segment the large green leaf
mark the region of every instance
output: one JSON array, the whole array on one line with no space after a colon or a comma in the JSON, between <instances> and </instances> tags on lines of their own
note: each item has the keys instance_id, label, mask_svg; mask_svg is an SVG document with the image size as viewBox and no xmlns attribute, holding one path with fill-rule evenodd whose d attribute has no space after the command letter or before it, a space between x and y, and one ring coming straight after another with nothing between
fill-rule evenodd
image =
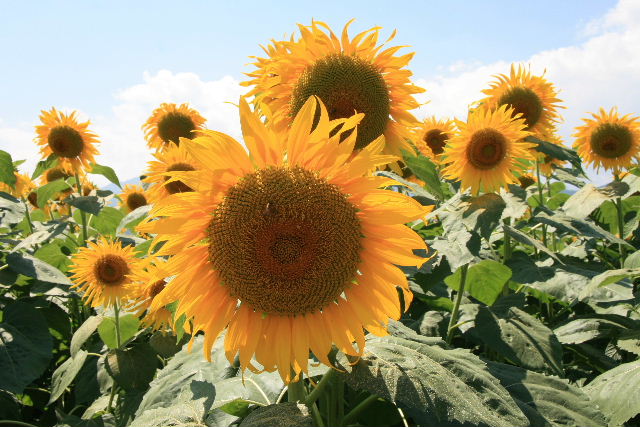
<instances>
[{"instance_id":1,"label":"large green leaf","mask_svg":"<svg viewBox=\"0 0 640 427\"><path fill-rule=\"evenodd\" d=\"M114 208L115 207L105 206L100 212L97 216L93 218L92 227L96 229L101 235L109 235L113 236L118 232L117 228L120 222L124 217L124 215L121 210Z\"/></svg>"},{"instance_id":2,"label":"large green leaf","mask_svg":"<svg viewBox=\"0 0 640 427\"><path fill-rule=\"evenodd\" d=\"M47 367L52 356L52 339L45 319L39 311L30 305L22 302L16 301L6 306L3 311L2 322L0 326L0 388L14 393L22 393L25 387L42 374Z\"/></svg>"},{"instance_id":3,"label":"large green leaf","mask_svg":"<svg viewBox=\"0 0 640 427\"><path fill-rule=\"evenodd\" d=\"M506 204L502 197L494 193L487 193L478 197L474 197L463 214L463 221L468 228L476 231L483 237L488 240L493 232L500 223L503 212L506 208Z\"/></svg>"},{"instance_id":4,"label":"large green leaf","mask_svg":"<svg viewBox=\"0 0 640 427\"><path fill-rule=\"evenodd\" d=\"M445 195L441 185L442 181L439 176L436 165L431 160L424 156L418 156L404 155L404 162L419 180L424 181L429 192L435 195L440 200L445 200Z\"/></svg>"},{"instance_id":5,"label":"large green leaf","mask_svg":"<svg viewBox=\"0 0 640 427\"><path fill-rule=\"evenodd\" d=\"M422 337L405 327L395 324L396 335L369 339L363 356L353 368L351 374L345 376L347 383L357 390L366 390L401 406L420 426L442 426L457 422L463 425L504 426L528 426L528 421L508 392L489 371L485 363L467 350L447 348L442 339Z\"/></svg>"},{"instance_id":6,"label":"large green leaf","mask_svg":"<svg viewBox=\"0 0 640 427\"><path fill-rule=\"evenodd\" d=\"M36 192L37 196L37 205L40 207L44 207L48 201L52 199L55 195L62 191L70 188L63 178L61 178L54 181L48 183L38 188Z\"/></svg>"},{"instance_id":7,"label":"large green leaf","mask_svg":"<svg viewBox=\"0 0 640 427\"><path fill-rule=\"evenodd\" d=\"M515 240L521 243L529 245L535 247L539 251L543 252L548 255L556 261L560 261L556 254L543 245L543 243L537 240L525 233L515 228L505 224L503 224L503 229Z\"/></svg>"},{"instance_id":8,"label":"large green leaf","mask_svg":"<svg viewBox=\"0 0 640 427\"><path fill-rule=\"evenodd\" d=\"M538 145L533 149L555 159L568 161L578 170L582 171L582 162L576 151L568 148L563 145L554 144L550 142L542 140L533 136L529 136L525 138L526 141L535 143Z\"/></svg>"},{"instance_id":9,"label":"large green leaf","mask_svg":"<svg viewBox=\"0 0 640 427\"><path fill-rule=\"evenodd\" d=\"M574 194L564 203L563 208L564 212L569 216L580 219L584 219L588 216L605 201L610 200L625 194L629 188L627 184L620 182L613 182L605 186L597 188L591 184L586 185Z\"/></svg>"},{"instance_id":10,"label":"large green leaf","mask_svg":"<svg viewBox=\"0 0 640 427\"><path fill-rule=\"evenodd\" d=\"M122 350L117 349L112 351L108 354L105 366L108 372L121 387L126 390L144 390L152 379L155 373L157 365L156 354L148 343L140 343L130 348Z\"/></svg>"},{"instance_id":11,"label":"large green leaf","mask_svg":"<svg viewBox=\"0 0 640 427\"><path fill-rule=\"evenodd\" d=\"M82 196L80 197L69 197L64 200L64 202L81 210L90 214L98 215L103 207L103 202L102 204L97 196Z\"/></svg>"},{"instance_id":12,"label":"large green leaf","mask_svg":"<svg viewBox=\"0 0 640 427\"><path fill-rule=\"evenodd\" d=\"M465 289L471 296L488 305L492 305L501 293L505 285L512 276L511 270L506 266L498 262L491 260L484 260L468 268ZM445 283L454 290L459 290L461 277L461 269L459 269L453 274L445 279Z\"/></svg>"},{"instance_id":13,"label":"large green leaf","mask_svg":"<svg viewBox=\"0 0 640 427\"><path fill-rule=\"evenodd\" d=\"M120 222L117 227L117 233L121 232L122 229L127 228L132 229L144 219L148 214L152 208L152 205L146 205L138 208L126 215Z\"/></svg>"},{"instance_id":14,"label":"large green leaf","mask_svg":"<svg viewBox=\"0 0 640 427\"><path fill-rule=\"evenodd\" d=\"M41 260L30 255L19 253L21 252L12 252L6 256L7 263L12 270L25 276L32 277L44 282L66 285L70 285L71 283L67 276L63 274L60 270Z\"/></svg>"},{"instance_id":15,"label":"large green leaf","mask_svg":"<svg viewBox=\"0 0 640 427\"><path fill-rule=\"evenodd\" d=\"M640 399L638 399L638 390L640 390L640 359L636 361L622 364L608 371L601 374L585 387L586 392L594 402L598 404L605 415L609 418L612 425L621 425L631 418L640 413Z\"/></svg>"},{"instance_id":16,"label":"large green leaf","mask_svg":"<svg viewBox=\"0 0 640 427\"><path fill-rule=\"evenodd\" d=\"M240 423L240 427L260 427L267 426L290 427L311 427L315 425L307 407L302 404L296 404L294 401L285 403L275 404L260 408L252 412Z\"/></svg>"},{"instance_id":17,"label":"large green leaf","mask_svg":"<svg viewBox=\"0 0 640 427\"><path fill-rule=\"evenodd\" d=\"M75 378L83 366L88 354L85 350L80 350L75 356L68 359L55 370L52 377L51 393L48 405L55 401L60 397Z\"/></svg>"},{"instance_id":18,"label":"large green leaf","mask_svg":"<svg viewBox=\"0 0 640 427\"><path fill-rule=\"evenodd\" d=\"M489 370L509 392L524 413L529 419L531 426L540 427L601 427L607 425L605 418L597 407L581 389L571 384L566 380L529 371L514 366L493 362L487 362Z\"/></svg>"},{"instance_id":19,"label":"large green leaf","mask_svg":"<svg viewBox=\"0 0 640 427\"><path fill-rule=\"evenodd\" d=\"M118 348L116 330L116 323L115 318L109 317L104 317L98 327L98 330L100 337L103 341L110 349L114 349ZM140 325L139 319L134 314L127 314L129 315L119 316L119 328L121 344L124 344L137 333Z\"/></svg>"},{"instance_id":20,"label":"large green leaf","mask_svg":"<svg viewBox=\"0 0 640 427\"><path fill-rule=\"evenodd\" d=\"M0 183L4 183L12 187L16 184L16 177L14 171L14 167L12 159L10 154L6 151L0 150Z\"/></svg>"},{"instance_id":21,"label":"large green leaf","mask_svg":"<svg viewBox=\"0 0 640 427\"><path fill-rule=\"evenodd\" d=\"M579 344L594 339L607 337L608 338L620 335L623 331L631 329L640 329L640 321L619 315L613 314L595 314L585 315L575 319L570 320L555 328L554 331L560 342L567 344Z\"/></svg>"},{"instance_id":22,"label":"large green leaf","mask_svg":"<svg viewBox=\"0 0 640 427\"><path fill-rule=\"evenodd\" d=\"M90 169L87 173L94 174L98 174L103 176L111 182L121 188L122 187L116 174L114 170L110 167L92 163Z\"/></svg>"},{"instance_id":23,"label":"large green leaf","mask_svg":"<svg viewBox=\"0 0 640 427\"><path fill-rule=\"evenodd\" d=\"M633 287L629 279L631 278L640 276L640 269L616 269L614 270L609 270L595 276L591 279L587 286L584 287L580 293L580 300L585 299L589 297L600 288L602 288L615 283L620 282L626 283L628 287Z\"/></svg>"},{"instance_id":24,"label":"large green leaf","mask_svg":"<svg viewBox=\"0 0 640 427\"><path fill-rule=\"evenodd\" d=\"M32 181L38 177L47 170L54 167L58 164L58 155L52 154L46 159L38 162L34 171L31 177Z\"/></svg>"},{"instance_id":25,"label":"large green leaf","mask_svg":"<svg viewBox=\"0 0 640 427\"><path fill-rule=\"evenodd\" d=\"M630 244L605 230L588 220L577 219L560 213L549 213L542 211L530 219L534 222L546 224L554 227L560 231L568 233L574 236L585 236L600 239L605 239L613 243L619 244L632 247Z\"/></svg>"},{"instance_id":26,"label":"large green leaf","mask_svg":"<svg viewBox=\"0 0 640 427\"><path fill-rule=\"evenodd\" d=\"M70 352L73 358L79 352L82 346L98 327L104 318L100 315L96 315L94 316L90 316L76 331L73 335L70 345Z\"/></svg>"},{"instance_id":27,"label":"large green leaf","mask_svg":"<svg viewBox=\"0 0 640 427\"><path fill-rule=\"evenodd\" d=\"M515 303L522 295L515 294L500 299L493 307L481 307L476 316L473 328L469 329L466 333L470 335L478 342L487 346L515 364L524 368L540 371L544 370L559 374L563 374L562 361L562 346L552 331L540 321L523 310L517 307Z\"/></svg>"},{"instance_id":28,"label":"large green leaf","mask_svg":"<svg viewBox=\"0 0 640 427\"><path fill-rule=\"evenodd\" d=\"M25 213L25 209L24 204L14 197L7 193L0 191L0 226L5 227L20 223L24 219Z\"/></svg>"}]
</instances>

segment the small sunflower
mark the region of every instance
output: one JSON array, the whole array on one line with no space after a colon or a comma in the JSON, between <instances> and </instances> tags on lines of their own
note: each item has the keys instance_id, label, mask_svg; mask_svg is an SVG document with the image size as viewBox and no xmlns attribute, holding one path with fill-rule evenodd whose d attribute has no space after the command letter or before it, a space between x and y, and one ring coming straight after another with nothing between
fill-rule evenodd
<instances>
[{"instance_id":1,"label":"small sunflower","mask_svg":"<svg viewBox=\"0 0 640 427\"><path fill-rule=\"evenodd\" d=\"M169 329L172 319L172 314L166 307L161 307L151 310L150 307L153 300L165 287L167 283L167 273L164 268L166 261L160 258L146 261L144 268L140 268L132 278L131 291L131 302L127 307L135 311L136 316L141 317L142 324L150 327L155 330Z\"/></svg>"},{"instance_id":2,"label":"small sunflower","mask_svg":"<svg viewBox=\"0 0 640 427\"><path fill-rule=\"evenodd\" d=\"M518 114L524 119L527 131L539 135L547 130L561 119L556 109L563 108L557 104L563 101L557 98L557 92L553 84L549 82L543 76L534 76L522 66L515 67L512 64L509 76L502 74L496 76L497 82L492 83L490 88L482 92L489 96L479 101L487 109L494 109L502 105L506 105L512 108L514 117Z\"/></svg>"},{"instance_id":3,"label":"small sunflower","mask_svg":"<svg viewBox=\"0 0 640 427\"><path fill-rule=\"evenodd\" d=\"M239 353L240 367L254 370L253 357L267 371L277 370L287 383L306 370L310 350L323 363L330 365L328 355L334 342L342 352L358 356L365 346L363 329L384 336L388 319L400 317L400 305L396 286L401 288L409 304L411 297L406 277L396 265L421 265L426 259L413 254L413 249L427 249L423 239L403 224L424 216L429 210L405 195L380 188L398 183L382 176L371 176L370 171L397 159L381 153L384 145L382 136L354 155L353 150L357 137L355 126L362 118L362 113L347 119L330 120L327 110L316 97L311 97L301 109L290 128L278 129L267 127L249 107L245 99L240 99L240 119L248 154L239 142L220 132L202 131L197 139L182 141L189 153L201 161L202 168L197 174L181 177L184 183L197 191L172 194L157 203L137 230L157 234L155 242L166 242L158 251L157 256L173 255L166 264L167 275L175 276L152 302L151 310L179 300L176 316L184 314L192 320L193 330L205 332L205 354L208 359L216 337L226 328L225 351L230 361Z\"/></svg>"},{"instance_id":4,"label":"small sunflower","mask_svg":"<svg viewBox=\"0 0 640 427\"><path fill-rule=\"evenodd\" d=\"M289 125L310 96L318 96L326 106L330 119L351 117L355 112L365 114L358 128L358 138L354 147L360 150L383 134L386 142L385 152L401 156L401 150L415 152L408 140L411 129L420 124L409 111L419 106L413 95L425 91L410 82L411 72L404 68L413 57L413 53L395 56L401 45L382 50L384 44L378 44L379 28L375 27L361 33L350 39L348 33L349 22L344 28L341 38L337 37L326 23L314 21L310 26L299 25L301 36L299 40L275 41L265 50L269 58L258 58L254 64L258 69L248 75L252 79L241 84L254 87L247 96L255 96L254 102L258 108L268 111L267 115L276 128ZM394 32L387 42L395 36Z\"/></svg>"},{"instance_id":5,"label":"small sunflower","mask_svg":"<svg viewBox=\"0 0 640 427\"><path fill-rule=\"evenodd\" d=\"M14 172L16 179L14 186L12 187L5 183L0 182L0 190L9 194L17 198L27 198L29 195L36 187L28 175Z\"/></svg>"},{"instance_id":6,"label":"small sunflower","mask_svg":"<svg viewBox=\"0 0 640 427\"><path fill-rule=\"evenodd\" d=\"M516 175L524 173L528 166L522 160L535 160L531 150L535 145L522 140L531 133L524 130L526 126L523 118L513 118L513 109L503 105L494 110L479 108L470 114L467 122L456 121L459 131L447 144L443 154L448 164L443 170L443 175L450 179L460 180L463 189L470 188L473 194L477 194L481 191L490 192L517 181Z\"/></svg>"},{"instance_id":7,"label":"small sunflower","mask_svg":"<svg viewBox=\"0 0 640 427\"><path fill-rule=\"evenodd\" d=\"M94 161L94 156L99 153L95 146L98 142L97 135L88 130L89 122L80 123L77 118L77 111L67 115L52 107L51 111L41 111L40 118L43 124L36 126L37 135L36 143L41 146L40 150L42 157L46 158L52 154L57 154L60 166L65 169L75 171L83 168L87 169Z\"/></svg>"},{"instance_id":8,"label":"small sunflower","mask_svg":"<svg viewBox=\"0 0 640 427\"><path fill-rule=\"evenodd\" d=\"M154 110L151 116L142 127L144 131L148 146L159 151L165 150L174 144L180 144L180 138L192 139L195 135L193 131L202 129L206 119L200 115L200 113L185 103L178 106L173 103L162 103L159 107Z\"/></svg>"},{"instance_id":9,"label":"small sunflower","mask_svg":"<svg viewBox=\"0 0 640 427\"><path fill-rule=\"evenodd\" d=\"M120 196L121 202L121 207L127 212L131 212L138 208L149 204L149 198L147 193L141 186L137 185L128 184L123 187L123 191Z\"/></svg>"},{"instance_id":10,"label":"small sunflower","mask_svg":"<svg viewBox=\"0 0 640 427\"><path fill-rule=\"evenodd\" d=\"M440 155L442 154L447 143L453 136L456 130L454 120L439 120L434 117L430 117L425 119L421 127L416 130L414 141L418 149L423 155L428 157L434 161L440 164Z\"/></svg>"},{"instance_id":11,"label":"small sunflower","mask_svg":"<svg viewBox=\"0 0 640 427\"><path fill-rule=\"evenodd\" d=\"M156 161L149 161L146 173L146 177L143 181L150 185L147 191L149 195L150 200L154 202L174 193L194 191L194 190L176 178L171 176L171 172L189 172L198 170L201 167L198 161L192 157L182 144L178 146L173 145L162 152L155 153Z\"/></svg>"},{"instance_id":12,"label":"small sunflower","mask_svg":"<svg viewBox=\"0 0 640 427\"><path fill-rule=\"evenodd\" d=\"M73 263L70 270L73 274L71 278L75 284L71 288L77 288L84 294L83 298L93 307L102 306L107 307L117 303L121 304L130 298L131 290L128 285L132 282L130 277L136 273L138 269L139 259L135 257L133 247L122 247L120 242L112 242L102 238L97 243L89 242L87 247L82 247L72 258Z\"/></svg>"},{"instance_id":13,"label":"small sunflower","mask_svg":"<svg viewBox=\"0 0 640 427\"><path fill-rule=\"evenodd\" d=\"M610 169L617 173L622 169L628 168L639 158L640 140L640 117L633 117L629 114L620 117L616 108L612 108L608 114L602 107L598 113L592 113L593 119L583 119L585 125L575 128L577 132L573 135L576 139L573 146L584 161L598 170L601 167L608 170Z\"/></svg>"}]
</instances>

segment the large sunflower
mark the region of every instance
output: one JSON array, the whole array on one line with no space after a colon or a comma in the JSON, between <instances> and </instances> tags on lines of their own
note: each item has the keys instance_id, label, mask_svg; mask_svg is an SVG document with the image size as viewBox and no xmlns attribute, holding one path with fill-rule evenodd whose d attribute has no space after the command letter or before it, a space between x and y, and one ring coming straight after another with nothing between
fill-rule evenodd
<instances>
[{"instance_id":1,"label":"large sunflower","mask_svg":"<svg viewBox=\"0 0 640 427\"><path fill-rule=\"evenodd\" d=\"M87 168L95 161L93 157L99 153L94 144L99 142L96 135L88 130L89 122L80 123L77 118L77 111L67 115L52 107L51 111L41 111L40 118L43 124L36 126L37 135L36 142L40 147L41 155L45 158L55 153L59 158L59 166L67 170L77 171L82 167Z\"/></svg>"},{"instance_id":2,"label":"large sunflower","mask_svg":"<svg viewBox=\"0 0 640 427\"><path fill-rule=\"evenodd\" d=\"M447 164L443 171L444 176L450 179L460 180L463 189L470 188L475 195L480 191L491 192L516 181L516 175L524 173L528 166L522 160L535 160L531 150L535 145L521 140L530 134L525 129L524 118L513 118L513 110L503 105L494 110L479 108L470 114L467 122L456 121L459 132L451 139L445 147L443 155Z\"/></svg>"},{"instance_id":3,"label":"large sunflower","mask_svg":"<svg viewBox=\"0 0 640 427\"><path fill-rule=\"evenodd\" d=\"M194 190L181 181L170 176L172 172L188 172L200 169L200 163L190 155L183 145L177 146L173 145L162 152L158 152L154 154L157 160L148 162L148 168L145 174L146 178L143 181L150 184L147 192L151 201L155 202L171 194L192 191Z\"/></svg>"},{"instance_id":4,"label":"large sunflower","mask_svg":"<svg viewBox=\"0 0 640 427\"><path fill-rule=\"evenodd\" d=\"M299 40L275 41L266 50L269 58L258 58L254 64L258 69L248 75L252 79L241 84L254 87L247 95L254 96L256 105L265 112L276 128L289 125L310 95L318 96L326 106L330 119L351 117L355 112L365 114L358 128L358 138L354 148L361 149L381 135L385 136L386 145L385 152L400 155L402 150L413 152L411 144L407 142L412 128L419 126L419 122L408 111L420 106L412 95L425 91L410 82L411 72L404 68L413 57L413 53L395 56L402 45L381 50L384 44L378 44L379 28L375 27L361 33L350 39L347 31L351 21L344 27L341 38L337 37L325 23L314 21L310 26L299 25L301 36ZM394 38L395 33L386 42Z\"/></svg>"},{"instance_id":5,"label":"large sunflower","mask_svg":"<svg viewBox=\"0 0 640 427\"><path fill-rule=\"evenodd\" d=\"M514 116L520 113L525 121L526 130L538 135L547 130L561 119L556 109L563 108L557 104L562 100L557 98L557 91L553 84L549 82L543 76L533 76L530 71L519 65L517 68L512 64L509 76L502 74L496 75L497 81L491 84L490 88L482 92L489 96L479 101L484 106L490 109L503 105L507 105L513 109Z\"/></svg>"},{"instance_id":6,"label":"large sunflower","mask_svg":"<svg viewBox=\"0 0 640 427\"><path fill-rule=\"evenodd\" d=\"M421 127L416 130L414 142L416 146L423 155L428 157L440 164L440 156L443 152L448 140L452 138L456 131L454 120L439 120L432 116L424 120Z\"/></svg>"},{"instance_id":7,"label":"large sunflower","mask_svg":"<svg viewBox=\"0 0 640 427\"><path fill-rule=\"evenodd\" d=\"M148 326L155 330L169 328L172 318L172 314L166 307L158 307L152 310L150 307L153 300L166 286L168 276L165 267L166 261L160 258L146 260L143 268L140 268L132 278L131 291L131 301L127 308L134 310L137 316L141 317L143 325Z\"/></svg>"},{"instance_id":8,"label":"large sunflower","mask_svg":"<svg viewBox=\"0 0 640 427\"><path fill-rule=\"evenodd\" d=\"M128 184L123 187L123 191L120 196L121 202L121 206L126 212L130 212L138 208L149 204L149 197L145 190L141 186L137 185Z\"/></svg>"},{"instance_id":9,"label":"large sunflower","mask_svg":"<svg viewBox=\"0 0 640 427\"><path fill-rule=\"evenodd\" d=\"M222 133L204 130L197 139L181 141L193 157L200 159L203 167L197 174L181 177L185 184L198 191L172 194L158 203L138 230L157 234L155 242L165 242L157 256L172 255L165 268L174 278L153 301L151 309L179 300L176 315L186 314L193 322L194 331L205 332L205 354L208 359L216 337L226 328L225 351L230 361L238 353L242 368L255 369L251 361L253 356L268 372L277 369L285 382L292 380L291 372L306 372L309 350L326 365L333 342L345 353L358 356L364 349L364 328L375 334L385 334L388 318L399 318L400 306L396 286L400 286L409 304L411 296L405 275L395 265L420 265L426 260L413 254L413 249L426 249L424 241L404 223L423 217L429 210L405 195L378 188L398 183L385 177L369 175L371 170L395 160L394 156L382 155L383 136L353 155L357 134L354 127L362 118L362 113L346 119L331 121L324 106L313 96L301 109L291 126L282 132L265 126L244 100L240 99L240 117L248 155L240 143Z\"/></svg>"},{"instance_id":10,"label":"large sunflower","mask_svg":"<svg viewBox=\"0 0 640 427\"><path fill-rule=\"evenodd\" d=\"M640 117L633 117L629 114L620 117L616 108L612 108L608 114L602 107L598 113L592 113L593 119L583 119L585 125L575 128L577 132L573 135L576 139L573 145L582 159L589 165L594 166L597 170L601 167L612 170L617 173L624 168L628 168L639 158L640 138Z\"/></svg>"},{"instance_id":11,"label":"large sunflower","mask_svg":"<svg viewBox=\"0 0 640 427\"><path fill-rule=\"evenodd\" d=\"M134 256L134 247L122 247L119 242L112 242L103 238L96 243L89 242L87 247L82 247L72 258L73 264L70 269L73 274L71 278L75 284L71 288L77 288L84 294L83 298L93 307L102 306L107 307L117 303L121 303L129 299L131 292L130 284L132 275L136 274L140 260Z\"/></svg>"},{"instance_id":12,"label":"large sunflower","mask_svg":"<svg viewBox=\"0 0 640 427\"><path fill-rule=\"evenodd\" d=\"M172 143L179 144L179 138L185 138L192 139L195 135L193 131L202 129L206 119L200 115L200 113L185 103L178 106L173 103L162 103L159 107L155 109L147 121L142 127L149 147L161 151L166 149L173 145Z\"/></svg>"}]
</instances>

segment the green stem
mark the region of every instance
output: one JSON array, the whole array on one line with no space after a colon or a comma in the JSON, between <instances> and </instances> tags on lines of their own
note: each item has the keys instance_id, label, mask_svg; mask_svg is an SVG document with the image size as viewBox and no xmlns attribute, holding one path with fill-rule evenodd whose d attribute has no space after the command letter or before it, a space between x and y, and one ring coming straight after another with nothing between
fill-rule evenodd
<instances>
[{"instance_id":1,"label":"green stem","mask_svg":"<svg viewBox=\"0 0 640 427\"><path fill-rule=\"evenodd\" d=\"M86 217L86 213L82 210L80 210L82 226L82 242L81 246L85 246L88 239L87 221ZM76 170L75 177L77 190L80 198L82 195L82 186L80 180L79 174Z\"/></svg>"},{"instance_id":2,"label":"green stem","mask_svg":"<svg viewBox=\"0 0 640 427\"><path fill-rule=\"evenodd\" d=\"M325 425L318 409L316 404L314 403L310 405L313 419L314 419L315 425L318 427L324 427Z\"/></svg>"},{"instance_id":3,"label":"green stem","mask_svg":"<svg viewBox=\"0 0 640 427\"><path fill-rule=\"evenodd\" d=\"M20 426L25 427L38 427L32 424L20 421L12 420L0 420L0 425Z\"/></svg>"},{"instance_id":4,"label":"green stem","mask_svg":"<svg viewBox=\"0 0 640 427\"><path fill-rule=\"evenodd\" d=\"M29 208L26 201L24 197L21 197L23 204L24 204L27 221L30 233L31 235L34 231L29 209Z\"/></svg>"},{"instance_id":5,"label":"green stem","mask_svg":"<svg viewBox=\"0 0 640 427\"><path fill-rule=\"evenodd\" d=\"M107 410L108 413L112 413L113 411L113 400L115 396L117 386L115 382L112 384L112 388L110 394Z\"/></svg>"},{"instance_id":6,"label":"green stem","mask_svg":"<svg viewBox=\"0 0 640 427\"><path fill-rule=\"evenodd\" d=\"M305 397L306 391L304 385L304 379L302 375L301 375L299 380L294 382L290 382L288 386L288 402L299 402L297 401L305 402ZM295 375L292 370L292 377Z\"/></svg>"},{"instance_id":7,"label":"green stem","mask_svg":"<svg viewBox=\"0 0 640 427\"><path fill-rule=\"evenodd\" d=\"M343 419L342 425L348 425L356 421L357 418L360 414L362 412L373 403L378 400L378 395L371 395L365 399L361 402L347 414Z\"/></svg>"},{"instance_id":8,"label":"green stem","mask_svg":"<svg viewBox=\"0 0 640 427\"><path fill-rule=\"evenodd\" d=\"M467 273L469 265L467 263L461 267L461 276L459 288L451 315L447 331L447 335L446 340L447 344L451 344L453 336L453 332L456 330L455 326L457 322L459 313L459 309L464 291L465 289Z\"/></svg>"},{"instance_id":9,"label":"green stem","mask_svg":"<svg viewBox=\"0 0 640 427\"><path fill-rule=\"evenodd\" d=\"M617 197L615 204L617 209L617 213L618 231L619 237L624 240L624 220L622 200L621 197ZM621 243L619 243L618 246L621 257L620 263L620 267L623 268L624 263L626 256L626 250L625 246Z\"/></svg>"},{"instance_id":10,"label":"green stem","mask_svg":"<svg viewBox=\"0 0 640 427\"><path fill-rule=\"evenodd\" d=\"M539 197L539 204L542 208L545 206L544 201L542 185L540 171L540 163L537 159L536 164L537 185ZM547 245L547 233L546 224L542 226L542 237L543 243L546 248Z\"/></svg>"},{"instance_id":11,"label":"green stem","mask_svg":"<svg viewBox=\"0 0 640 427\"><path fill-rule=\"evenodd\" d=\"M506 264L510 258L512 253L511 240L510 236L507 230L503 226L504 232L504 252L503 263ZM509 226L510 224L510 218L506 218L502 221L504 225Z\"/></svg>"},{"instance_id":12,"label":"green stem","mask_svg":"<svg viewBox=\"0 0 640 427\"><path fill-rule=\"evenodd\" d=\"M3 269L8 268L8 264L4 264L6 265L0 266L0 271L5 270Z\"/></svg>"},{"instance_id":13,"label":"green stem","mask_svg":"<svg viewBox=\"0 0 640 427\"><path fill-rule=\"evenodd\" d=\"M334 369L329 369L322 377L320 381L319 381L314 389L309 394L305 400L305 402L308 406L312 404L321 396L333 377L337 375L338 371Z\"/></svg>"},{"instance_id":14,"label":"green stem","mask_svg":"<svg viewBox=\"0 0 640 427\"><path fill-rule=\"evenodd\" d=\"M122 344L121 341L121 337L119 321L119 306L117 300L114 304L114 316L115 320L116 338L117 349L120 349Z\"/></svg>"},{"instance_id":15,"label":"green stem","mask_svg":"<svg viewBox=\"0 0 640 427\"><path fill-rule=\"evenodd\" d=\"M343 425L344 413L344 382L342 378L338 376L335 381L335 385L337 388L337 394L336 398L337 404L337 425Z\"/></svg>"}]
</instances>

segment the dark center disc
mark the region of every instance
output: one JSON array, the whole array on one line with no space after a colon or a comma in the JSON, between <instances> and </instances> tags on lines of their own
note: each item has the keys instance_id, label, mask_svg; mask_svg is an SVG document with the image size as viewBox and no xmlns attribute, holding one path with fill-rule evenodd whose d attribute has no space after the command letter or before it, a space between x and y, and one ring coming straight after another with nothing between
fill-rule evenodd
<instances>
[{"instance_id":1,"label":"dark center disc","mask_svg":"<svg viewBox=\"0 0 640 427\"><path fill-rule=\"evenodd\" d=\"M83 139L79 132L68 126L57 126L50 130L48 137L48 144L54 154L66 158L73 158L79 156L82 152L84 145Z\"/></svg>"},{"instance_id":2,"label":"dark center disc","mask_svg":"<svg viewBox=\"0 0 640 427\"><path fill-rule=\"evenodd\" d=\"M172 142L178 145L179 143L179 137L191 139L194 135L192 131L196 129L196 127L192 119L187 115L177 112L170 112L165 114L158 124L158 133L160 137L165 143Z\"/></svg>"},{"instance_id":3,"label":"dark center disc","mask_svg":"<svg viewBox=\"0 0 640 427\"><path fill-rule=\"evenodd\" d=\"M54 168L56 169L50 169L46 171L45 178L47 182L47 183L52 182L56 180L61 178L65 179L69 177L69 175L62 170L60 169Z\"/></svg>"},{"instance_id":4,"label":"dark center disc","mask_svg":"<svg viewBox=\"0 0 640 427\"><path fill-rule=\"evenodd\" d=\"M266 314L292 315L313 312L321 309L338 297L356 276L361 246L361 228L356 209L336 187L309 171L299 168L274 168L260 170L244 177L230 189L224 199L215 210L208 229L209 241L209 259L232 296Z\"/></svg>"},{"instance_id":5,"label":"dark center disc","mask_svg":"<svg viewBox=\"0 0 640 427\"><path fill-rule=\"evenodd\" d=\"M477 131L472 135L466 151L467 157L470 163L478 169L487 170L494 168L505 158L507 145L507 141L503 134L493 129L488 128Z\"/></svg>"},{"instance_id":6,"label":"dark center disc","mask_svg":"<svg viewBox=\"0 0 640 427\"><path fill-rule=\"evenodd\" d=\"M126 204L130 211L132 211L142 206L144 206L148 204L146 199L144 195L140 193L135 192L128 195L126 200Z\"/></svg>"},{"instance_id":7,"label":"dark center disc","mask_svg":"<svg viewBox=\"0 0 640 427\"><path fill-rule=\"evenodd\" d=\"M602 157L610 159L614 159L626 155L632 147L633 137L627 126L615 123L604 123L599 125L591 135L590 142L591 148L593 152Z\"/></svg>"},{"instance_id":8,"label":"dark center disc","mask_svg":"<svg viewBox=\"0 0 640 427\"><path fill-rule=\"evenodd\" d=\"M183 192L190 192L194 191L193 189L182 182L178 180L165 184L165 189L171 194ZM196 169L189 164L185 163L176 163L167 168L167 172L178 171L193 171ZM164 181L168 181L171 177L165 176Z\"/></svg>"},{"instance_id":9,"label":"dark center disc","mask_svg":"<svg viewBox=\"0 0 640 427\"><path fill-rule=\"evenodd\" d=\"M310 96L317 95L326 106L330 119L347 118L357 113L365 113L364 117L358 126L358 133L355 148L359 149L363 148L382 134L385 130L389 120L390 108L389 92L385 81L379 70L372 64L357 57L340 54L333 54L317 61L306 69L296 83L293 92L291 100L291 117L295 116Z\"/></svg>"},{"instance_id":10,"label":"dark center disc","mask_svg":"<svg viewBox=\"0 0 640 427\"><path fill-rule=\"evenodd\" d=\"M449 139L449 135L437 129L432 129L425 134L423 140L431 150L434 155L438 155L442 153L446 144L447 140Z\"/></svg>"},{"instance_id":11,"label":"dark center disc","mask_svg":"<svg viewBox=\"0 0 640 427\"><path fill-rule=\"evenodd\" d=\"M97 260L94 266L94 275L101 283L107 286L118 286L123 283L130 271L126 260L119 256L113 254L109 254L101 257Z\"/></svg>"},{"instance_id":12,"label":"dark center disc","mask_svg":"<svg viewBox=\"0 0 640 427\"><path fill-rule=\"evenodd\" d=\"M498 105L508 105L514 109L513 116L514 116L521 112L526 124L528 130L537 124L543 114L543 104L539 96L534 91L529 88L523 87L515 87L508 90L498 101Z\"/></svg>"}]
</instances>

